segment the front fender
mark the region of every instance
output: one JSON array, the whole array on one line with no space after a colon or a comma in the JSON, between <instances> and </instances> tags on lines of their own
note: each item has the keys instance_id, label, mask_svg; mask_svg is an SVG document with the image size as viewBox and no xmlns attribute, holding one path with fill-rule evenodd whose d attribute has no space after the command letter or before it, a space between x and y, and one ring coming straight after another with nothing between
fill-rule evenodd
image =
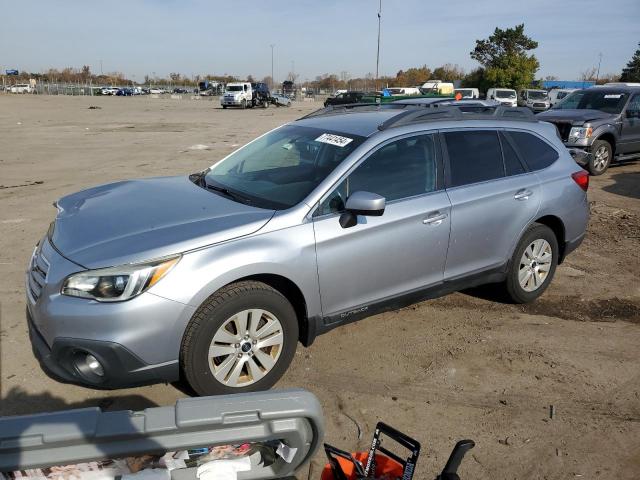
<instances>
[{"instance_id":1,"label":"front fender","mask_svg":"<svg viewBox=\"0 0 640 480\"><path fill-rule=\"evenodd\" d=\"M269 274L285 277L296 285L304 296L309 317L321 315L313 226L309 223L242 238L186 253L168 275L150 289L151 293L198 308L205 300L222 287L240 279L250 276Z\"/></svg>"}]
</instances>

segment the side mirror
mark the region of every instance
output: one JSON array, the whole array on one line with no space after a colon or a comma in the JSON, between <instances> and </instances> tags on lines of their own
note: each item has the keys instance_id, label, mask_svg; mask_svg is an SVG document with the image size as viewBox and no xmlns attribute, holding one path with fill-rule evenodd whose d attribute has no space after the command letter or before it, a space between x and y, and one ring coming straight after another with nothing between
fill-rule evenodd
<instances>
[{"instance_id":1,"label":"side mirror","mask_svg":"<svg viewBox=\"0 0 640 480\"><path fill-rule=\"evenodd\" d=\"M357 225L357 215L370 216L380 216L384 213L385 207L385 198L377 194L363 191L356 191L346 200L345 211L340 217L340 225L344 228L348 228Z\"/></svg>"}]
</instances>

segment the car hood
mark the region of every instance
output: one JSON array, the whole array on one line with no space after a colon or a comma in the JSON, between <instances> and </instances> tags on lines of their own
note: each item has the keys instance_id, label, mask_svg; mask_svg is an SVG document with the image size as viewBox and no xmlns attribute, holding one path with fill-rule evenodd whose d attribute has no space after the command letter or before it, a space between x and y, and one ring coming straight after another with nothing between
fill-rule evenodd
<instances>
[{"instance_id":1,"label":"car hood","mask_svg":"<svg viewBox=\"0 0 640 480\"><path fill-rule=\"evenodd\" d=\"M553 109L537 114L536 117L544 121L554 122L555 121L571 122L576 125L580 125L584 123L596 120L611 119L616 117L616 115L597 110L585 109Z\"/></svg>"},{"instance_id":2,"label":"car hood","mask_svg":"<svg viewBox=\"0 0 640 480\"><path fill-rule=\"evenodd\" d=\"M238 203L195 185L185 176L124 181L100 186L62 197L57 203L58 213L51 238L53 245L68 259L87 268L97 268L147 260L174 254L251 234L263 227L276 212Z\"/></svg>"}]
</instances>

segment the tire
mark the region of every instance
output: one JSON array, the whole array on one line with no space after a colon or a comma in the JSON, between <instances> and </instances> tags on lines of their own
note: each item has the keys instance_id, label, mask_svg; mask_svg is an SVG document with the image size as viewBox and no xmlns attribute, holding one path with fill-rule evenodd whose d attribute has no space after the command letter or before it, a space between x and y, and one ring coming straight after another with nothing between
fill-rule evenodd
<instances>
[{"instance_id":1,"label":"tire","mask_svg":"<svg viewBox=\"0 0 640 480\"><path fill-rule=\"evenodd\" d=\"M222 108L225 109L227 108L227 105L223 105Z\"/></svg>"},{"instance_id":2,"label":"tire","mask_svg":"<svg viewBox=\"0 0 640 480\"><path fill-rule=\"evenodd\" d=\"M269 107L269 101L265 99L262 103L262 107L266 109L267 108Z\"/></svg>"},{"instance_id":3,"label":"tire","mask_svg":"<svg viewBox=\"0 0 640 480\"><path fill-rule=\"evenodd\" d=\"M224 287L206 300L196 311L186 329L181 345L180 362L182 377L197 394L202 396L256 391L268 389L284 374L295 354L298 338L298 324L295 312L289 301L279 292L266 284L255 281L241 281ZM280 342L261 348L257 347L261 342ZM210 357L211 347L216 348L220 356ZM246 336L240 333L245 328ZM255 334L249 333L255 327ZM257 325L254 316L259 318Z\"/></svg>"},{"instance_id":4,"label":"tire","mask_svg":"<svg viewBox=\"0 0 640 480\"><path fill-rule=\"evenodd\" d=\"M534 223L529 227L520 240L511 259L504 287L505 292L509 299L515 303L530 303L542 295L552 280L557 266L559 250L558 241L553 231L545 225ZM552 255L549 262L548 258L548 254ZM534 262L527 266L527 261ZM546 267L546 275L543 274ZM533 265L534 271L530 270ZM542 249L537 252L538 247Z\"/></svg>"},{"instance_id":5,"label":"tire","mask_svg":"<svg viewBox=\"0 0 640 480\"><path fill-rule=\"evenodd\" d=\"M246 109L247 107L247 103L246 99L243 99L242 102L241 107L242 109Z\"/></svg>"},{"instance_id":6,"label":"tire","mask_svg":"<svg viewBox=\"0 0 640 480\"><path fill-rule=\"evenodd\" d=\"M611 162L613 155L613 149L610 143L604 140L595 140L591 147L592 154L587 167L592 176L597 176L603 174L608 168Z\"/></svg>"}]
</instances>

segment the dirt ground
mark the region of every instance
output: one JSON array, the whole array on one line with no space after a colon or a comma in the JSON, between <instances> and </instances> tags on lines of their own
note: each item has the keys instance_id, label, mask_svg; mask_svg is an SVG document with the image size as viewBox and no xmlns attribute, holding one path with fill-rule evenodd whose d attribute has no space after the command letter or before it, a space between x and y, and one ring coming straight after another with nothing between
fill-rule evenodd
<instances>
[{"instance_id":1,"label":"dirt ground","mask_svg":"<svg viewBox=\"0 0 640 480\"><path fill-rule=\"evenodd\" d=\"M316 393L325 409L326 441L347 450L367 449L375 423L381 419L419 440L424 445L415 478L432 478L441 469L454 442L465 437L478 443L462 465L462 479L636 479L640 477L640 196L640 162L612 167L605 175L591 179L592 217L586 242L558 270L553 284L538 302L524 307L495 302L480 291L460 293L381 315L329 332L307 349L299 347L293 364L277 387L302 387ZM35 243L44 233L56 213L51 203L61 196L97 184L135 177L183 174L199 171L255 136L321 105L301 102L290 108L232 111L219 109L216 101L161 98L7 96L0 96L0 348L1 415L13 415L92 405L112 410L171 404L184 394L170 385L106 392L55 383L42 373L30 350L25 322L23 274ZM320 454L298 474L300 478L318 478L324 458Z\"/></svg>"}]
</instances>

